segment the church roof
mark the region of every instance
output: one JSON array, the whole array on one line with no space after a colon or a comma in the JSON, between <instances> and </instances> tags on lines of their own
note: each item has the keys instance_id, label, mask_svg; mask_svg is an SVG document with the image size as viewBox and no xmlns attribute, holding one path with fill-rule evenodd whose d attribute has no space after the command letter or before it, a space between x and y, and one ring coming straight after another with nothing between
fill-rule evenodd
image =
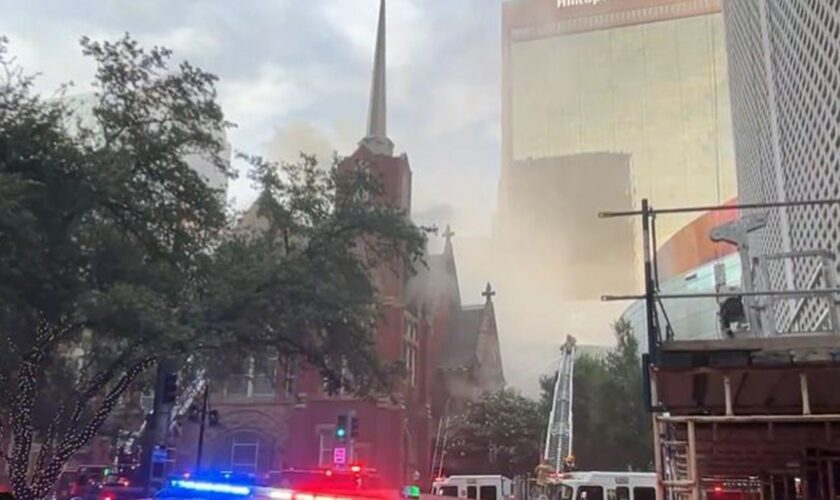
<instances>
[{"instance_id":1,"label":"church roof","mask_svg":"<svg viewBox=\"0 0 840 500\"><path fill-rule=\"evenodd\" d=\"M443 253L439 254L425 254L425 265L418 262L415 266L416 274L409 279L406 288L406 304L415 310L417 305L425 300L434 305L436 300L444 296L454 303L456 308L460 308L461 302L457 271L450 239L453 234L447 225L446 237L448 233Z\"/></svg>"},{"instance_id":2,"label":"church roof","mask_svg":"<svg viewBox=\"0 0 840 500\"><path fill-rule=\"evenodd\" d=\"M445 369L453 369L461 367L470 367L476 359L481 327L484 318L485 306L464 307L458 314L457 321L453 322L455 326L455 330L451 332L441 353L440 368Z\"/></svg>"}]
</instances>

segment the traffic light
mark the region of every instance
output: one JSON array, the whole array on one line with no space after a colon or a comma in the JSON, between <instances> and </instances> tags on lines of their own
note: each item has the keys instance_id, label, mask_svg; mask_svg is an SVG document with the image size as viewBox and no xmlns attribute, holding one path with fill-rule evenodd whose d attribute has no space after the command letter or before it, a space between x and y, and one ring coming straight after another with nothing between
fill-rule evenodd
<instances>
[{"instance_id":1,"label":"traffic light","mask_svg":"<svg viewBox=\"0 0 840 500\"><path fill-rule=\"evenodd\" d=\"M220 421L220 418L218 410L213 409L208 412L208 422L210 426L214 426L219 425Z\"/></svg>"},{"instance_id":2,"label":"traffic light","mask_svg":"<svg viewBox=\"0 0 840 500\"><path fill-rule=\"evenodd\" d=\"M350 434L351 438L357 438L359 434L359 421L358 417L354 416L351 417L350 426Z\"/></svg>"},{"instance_id":3,"label":"traffic light","mask_svg":"<svg viewBox=\"0 0 840 500\"><path fill-rule=\"evenodd\" d=\"M339 414L337 418L337 423L335 433L336 438L341 441L345 440L347 436L347 415L343 414Z\"/></svg>"},{"instance_id":4,"label":"traffic light","mask_svg":"<svg viewBox=\"0 0 840 500\"><path fill-rule=\"evenodd\" d=\"M163 391L161 401L165 404L174 404L176 400L177 396L177 381L178 377L175 373L165 374L163 386Z\"/></svg>"}]
</instances>

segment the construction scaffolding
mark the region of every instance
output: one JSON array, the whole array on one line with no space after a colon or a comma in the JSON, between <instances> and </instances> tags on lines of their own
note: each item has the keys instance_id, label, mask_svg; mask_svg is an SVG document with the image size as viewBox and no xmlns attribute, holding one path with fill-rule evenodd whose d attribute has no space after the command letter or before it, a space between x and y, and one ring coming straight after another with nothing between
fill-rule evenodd
<instances>
[{"instance_id":1,"label":"construction scaffolding","mask_svg":"<svg viewBox=\"0 0 840 500\"><path fill-rule=\"evenodd\" d=\"M765 226L767 213L754 213L714 229L709 238L735 245L741 255L741 287L716 287L715 292L670 294L660 293L657 269L656 215L723 210L768 210L792 206L840 205L840 199L654 210L645 199L639 212L603 213L602 217L641 216L645 272L645 294L632 296L605 296L605 300L644 299L646 307L646 322L649 351L644 358L648 404L653 416L653 436L658 500L715 498L735 492L742 498L766 500L834 500L840 497L840 304L835 254L828 249L806 249L770 255L751 255L749 234ZM663 300L689 299L710 296L718 300L722 336L703 340L681 340L669 323ZM787 269L797 269L796 259L819 259L818 272L807 289L771 289L767 269L773 262L784 261ZM811 331L796 330L797 318L807 301L819 301L824 314ZM780 307L782 301L797 300L793 307Z\"/></svg>"},{"instance_id":2,"label":"construction scaffolding","mask_svg":"<svg viewBox=\"0 0 840 500\"><path fill-rule=\"evenodd\" d=\"M833 499L840 495L840 394L836 387L840 377L840 366L835 359L821 361L800 359L800 354L815 355L811 347L789 349L794 342L765 342L763 348L752 351L711 350L696 345L689 351L663 349L660 365L650 368L652 399L659 408L653 417L655 463L660 479L660 498L697 500L725 481L739 481L750 486L743 491L759 493L765 498L792 500L796 498ZM840 350L840 339L833 338L830 346L822 348L824 352ZM795 492L789 486L794 484L800 485Z\"/></svg>"}]
</instances>

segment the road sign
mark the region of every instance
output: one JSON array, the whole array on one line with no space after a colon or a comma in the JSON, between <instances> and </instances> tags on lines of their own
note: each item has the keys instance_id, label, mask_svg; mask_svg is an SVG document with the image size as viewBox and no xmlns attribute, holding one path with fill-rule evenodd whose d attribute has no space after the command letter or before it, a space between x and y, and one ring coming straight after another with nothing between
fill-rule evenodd
<instances>
[{"instance_id":1,"label":"road sign","mask_svg":"<svg viewBox=\"0 0 840 500\"><path fill-rule=\"evenodd\" d=\"M340 465L344 465L346 462L346 447L334 447L333 460L334 464Z\"/></svg>"}]
</instances>

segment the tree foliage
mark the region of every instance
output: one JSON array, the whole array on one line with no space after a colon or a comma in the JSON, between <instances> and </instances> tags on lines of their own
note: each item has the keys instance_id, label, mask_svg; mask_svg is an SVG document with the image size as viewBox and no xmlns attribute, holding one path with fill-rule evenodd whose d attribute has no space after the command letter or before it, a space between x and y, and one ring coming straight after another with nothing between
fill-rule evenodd
<instances>
[{"instance_id":1,"label":"tree foliage","mask_svg":"<svg viewBox=\"0 0 840 500\"><path fill-rule=\"evenodd\" d=\"M14 446L0 458L8 464L11 486L19 499L41 498L49 492L65 462L93 438L137 379L160 359L211 359L276 349L281 356L302 356L334 382L384 390L389 370L377 361L371 335L379 300L368 271L370 263L385 262L410 268L421 254L426 235L399 210L366 202L378 190L378 180L363 172L343 177L336 168L321 169L309 157L296 164L280 166L250 157L251 176L261 191L260 212L266 222L260 232L237 231L220 193L210 189L186 160L197 157L226 175L232 175L220 140L227 125L216 99L215 77L185 62L172 66L170 52L163 48L145 49L127 36L112 43L81 40L84 54L96 61L94 120L82 121L65 100L45 101L33 92L33 81L9 57L4 40L0 40L0 440L9 435ZM36 441L41 449L31 458Z\"/></svg>"},{"instance_id":2,"label":"tree foliage","mask_svg":"<svg viewBox=\"0 0 840 500\"><path fill-rule=\"evenodd\" d=\"M303 155L297 163L277 165L256 157L246 158L253 166L252 177L260 190L256 227L239 227L214 251L213 268L207 279L205 305L208 313L204 330L210 334L191 347L201 350L208 347L216 362L226 366L231 356L240 357L243 352L259 352L269 347L287 357L295 356L318 368L331 388L350 387L358 393L383 392L402 365L384 366L377 357L373 333L377 322L378 292L370 273L371 269L385 266L395 273L408 262L421 263L426 240L425 229L416 228L405 214L386 205L366 202L382 193L379 181L369 170L342 171L338 159L326 169L313 157Z\"/></svg>"},{"instance_id":3,"label":"tree foliage","mask_svg":"<svg viewBox=\"0 0 840 500\"><path fill-rule=\"evenodd\" d=\"M584 354L575 361L573 403L573 452L578 470L649 470L652 460L651 423L650 418L643 405L641 372L637 341L629 324L625 321L618 321L614 326L617 344L604 358ZM541 411L547 421L551 406L554 376L542 376L541 381Z\"/></svg>"},{"instance_id":4,"label":"tree foliage","mask_svg":"<svg viewBox=\"0 0 840 500\"><path fill-rule=\"evenodd\" d=\"M456 418L449 431L451 437L447 449L447 454L454 460L460 460L469 464L470 473L486 473L501 474L511 477L531 472L539 462L541 442L541 432L545 425L538 403L511 390L506 390L495 393L486 394L477 402L470 405L466 413Z\"/></svg>"}]
</instances>

